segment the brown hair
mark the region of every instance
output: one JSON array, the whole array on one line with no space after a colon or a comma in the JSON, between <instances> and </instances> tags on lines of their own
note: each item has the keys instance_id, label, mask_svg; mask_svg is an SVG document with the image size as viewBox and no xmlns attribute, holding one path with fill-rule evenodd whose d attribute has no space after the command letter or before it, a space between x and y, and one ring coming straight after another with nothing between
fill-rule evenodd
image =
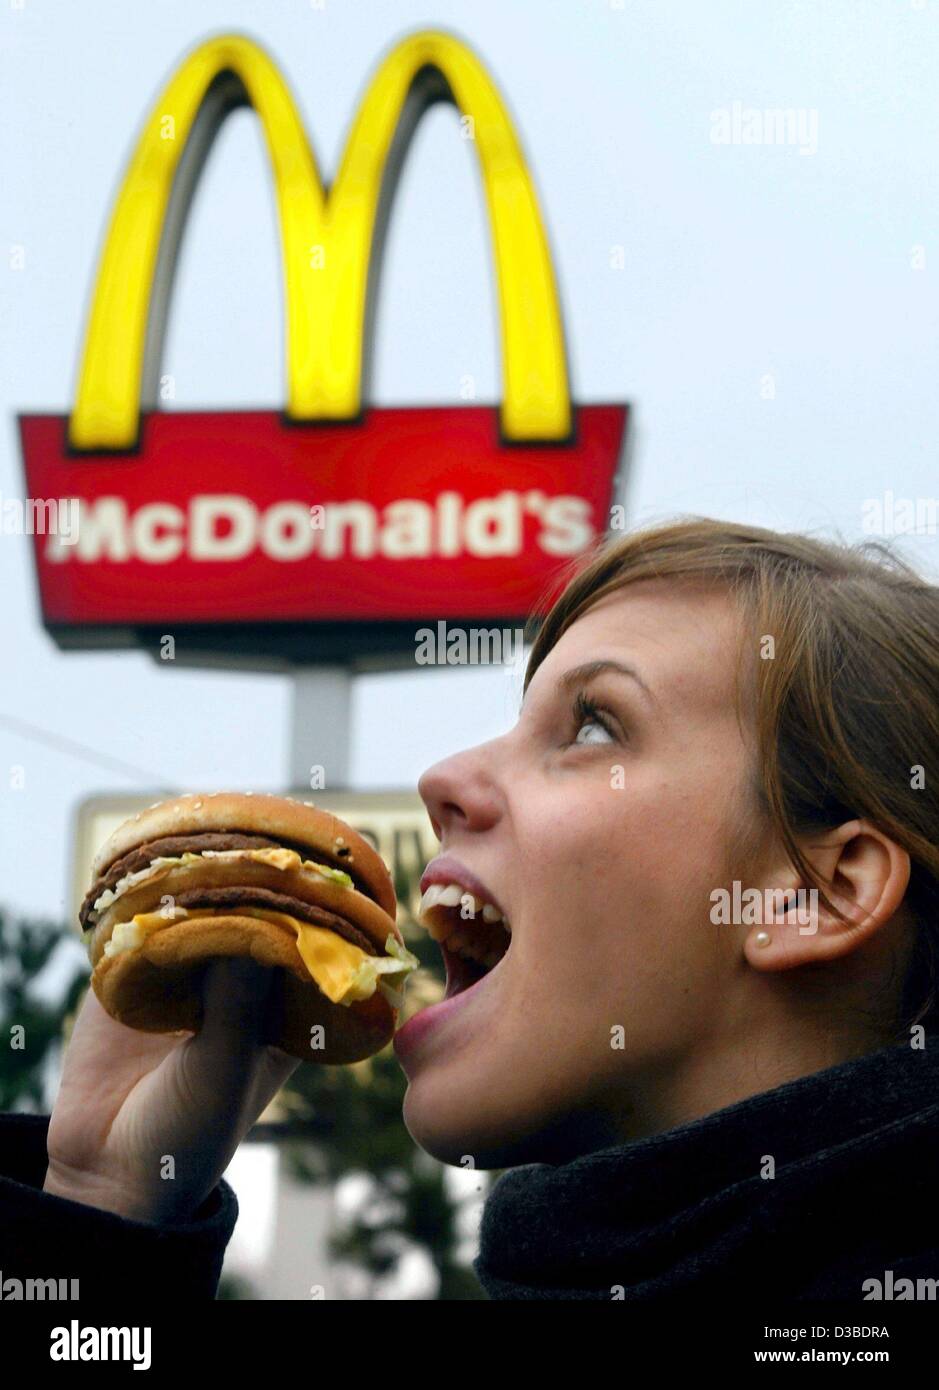
<instances>
[{"instance_id":1,"label":"brown hair","mask_svg":"<svg viewBox=\"0 0 939 1390\"><path fill-rule=\"evenodd\" d=\"M529 637L537 629L525 676L525 686L567 627L603 597L643 578L696 581L726 586L741 606L746 634L737 657L737 717L747 696L754 710L758 753L754 790L764 827L777 836L795 869L818 891L821 902L843 921L796 842L796 836L866 817L909 853L912 871L905 901L915 926L915 943L905 982L897 1037L916 1022L937 1022L937 956L939 952L939 642L939 591L880 540L851 546L698 516L600 540L562 574L563 592L551 603L547 593L529 621ZM773 659L759 660L758 644L772 637Z\"/></svg>"}]
</instances>

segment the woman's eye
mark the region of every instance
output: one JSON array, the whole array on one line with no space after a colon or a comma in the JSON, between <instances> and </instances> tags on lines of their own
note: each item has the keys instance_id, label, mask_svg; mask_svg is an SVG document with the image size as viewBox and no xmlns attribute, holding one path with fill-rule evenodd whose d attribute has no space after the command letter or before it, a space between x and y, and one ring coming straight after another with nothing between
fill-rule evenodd
<instances>
[{"instance_id":1,"label":"woman's eye","mask_svg":"<svg viewBox=\"0 0 939 1390\"><path fill-rule=\"evenodd\" d=\"M612 740L608 730L593 717L587 717L580 726L574 741L576 743L611 742ZM585 730L595 734L599 733L600 737L581 737Z\"/></svg>"},{"instance_id":2,"label":"woman's eye","mask_svg":"<svg viewBox=\"0 0 939 1390\"><path fill-rule=\"evenodd\" d=\"M573 710L575 733L574 744L602 743L616 741L600 710L593 702L583 695L578 695L574 703ZM591 736L581 737L586 732Z\"/></svg>"}]
</instances>

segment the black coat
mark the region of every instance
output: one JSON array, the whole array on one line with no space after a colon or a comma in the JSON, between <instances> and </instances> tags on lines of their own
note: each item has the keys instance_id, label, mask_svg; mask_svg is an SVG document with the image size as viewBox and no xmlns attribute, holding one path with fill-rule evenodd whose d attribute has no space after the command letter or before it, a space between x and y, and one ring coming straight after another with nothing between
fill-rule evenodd
<instances>
[{"instance_id":1,"label":"black coat","mask_svg":"<svg viewBox=\"0 0 939 1390\"><path fill-rule=\"evenodd\" d=\"M126 1294L141 1302L148 1297L159 1303L215 1298L225 1248L233 1232L239 1209L232 1188L222 1179L190 1221L182 1224L158 1225L130 1219L41 1191L47 1168L46 1136L50 1117L2 1113L0 1117L0 1279L78 1279L80 1302L113 1304L116 1295Z\"/></svg>"},{"instance_id":2,"label":"black coat","mask_svg":"<svg viewBox=\"0 0 939 1390\"><path fill-rule=\"evenodd\" d=\"M939 1169L939 1041L919 1051L904 1043L761 1093L705 1118L647 1139L595 1152L562 1165L532 1164L509 1170L497 1181L485 1204L475 1271L491 1299L575 1299L645 1301L682 1294L864 1300L874 1280L897 1299L901 1279L939 1279L939 1219L935 1180ZM44 1193L48 1116L0 1115L0 1279L79 1278L81 1300L111 1299L124 1289L162 1303L215 1296L224 1252L237 1220L237 1200L223 1179L188 1223L161 1226L132 1220Z\"/></svg>"}]
</instances>

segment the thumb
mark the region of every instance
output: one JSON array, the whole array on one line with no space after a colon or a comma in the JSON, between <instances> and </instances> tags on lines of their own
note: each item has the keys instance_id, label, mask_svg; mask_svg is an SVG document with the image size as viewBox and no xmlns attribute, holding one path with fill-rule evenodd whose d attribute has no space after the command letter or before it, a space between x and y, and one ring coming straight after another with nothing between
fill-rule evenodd
<instances>
[{"instance_id":1,"label":"thumb","mask_svg":"<svg viewBox=\"0 0 939 1390\"><path fill-rule=\"evenodd\" d=\"M273 970L245 957L223 957L213 961L206 967L202 989L203 1014L201 1029L184 1044L180 1056L192 1102L214 1114L226 1114L234 1121L251 1092L255 1067L263 1052L264 1022L274 978Z\"/></svg>"},{"instance_id":2,"label":"thumb","mask_svg":"<svg viewBox=\"0 0 939 1390\"><path fill-rule=\"evenodd\" d=\"M222 958L208 966L203 986L203 1027L186 1045L184 1063L190 1088L203 1090L202 1105L217 1112L220 1100L229 1123L238 1123L246 1132L298 1067L301 1060L264 1041L268 1033L267 1016L277 972L249 958Z\"/></svg>"},{"instance_id":3,"label":"thumb","mask_svg":"<svg viewBox=\"0 0 939 1390\"><path fill-rule=\"evenodd\" d=\"M258 1046L263 1032L263 1024L274 979L274 971L247 957L222 957L209 962L204 975L202 990L202 1026L197 1037L211 1049L221 1045L230 1048L250 1048Z\"/></svg>"}]
</instances>

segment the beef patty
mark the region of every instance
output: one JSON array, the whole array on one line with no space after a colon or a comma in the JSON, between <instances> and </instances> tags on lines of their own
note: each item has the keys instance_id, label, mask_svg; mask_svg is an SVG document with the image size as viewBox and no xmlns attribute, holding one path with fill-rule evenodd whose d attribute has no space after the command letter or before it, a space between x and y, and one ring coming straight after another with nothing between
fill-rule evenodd
<instances>
[{"instance_id":1,"label":"beef patty","mask_svg":"<svg viewBox=\"0 0 939 1390\"><path fill-rule=\"evenodd\" d=\"M97 915L93 910L93 904L106 891L113 888L122 877L145 869L156 857L179 857L185 852L199 853L205 850L220 851L226 850L283 848L297 852L303 860L321 856L332 867L337 867L349 874L357 891L375 902L374 895L341 858L334 860L320 851L283 840L275 840L265 836L232 832L204 832L164 837L148 842L129 852L111 864L86 893L79 912L79 922L83 931L95 926Z\"/></svg>"},{"instance_id":2,"label":"beef patty","mask_svg":"<svg viewBox=\"0 0 939 1390\"><path fill-rule=\"evenodd\" d=\"M211 889L190 889L175 895L175 904L191 910L200 907L231 907L235 916L239 907L257 907L285 913L316 926L327 928L370 955L384 954L363 932L345 919L318 906L266 888L249 888L228 887Z\"/></svg>"}]
</instances>

